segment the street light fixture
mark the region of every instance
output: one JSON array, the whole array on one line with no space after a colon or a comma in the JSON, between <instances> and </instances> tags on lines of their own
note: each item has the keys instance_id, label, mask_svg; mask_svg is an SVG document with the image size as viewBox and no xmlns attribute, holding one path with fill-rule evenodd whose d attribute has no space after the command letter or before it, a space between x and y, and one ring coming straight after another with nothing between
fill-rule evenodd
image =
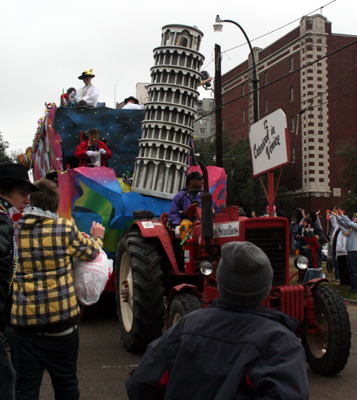
<instances>
[{"instance_id":1,"label":"street light fixture","mask_svg":"<svg viewBox=\"0 0 357 400\"><path fill-rule=\"evenodd\" d=\"M222 32L223 27L223 23L227 22L236 25L241 31L244 35L249 47L252 59L253 76L251 81L253 85L253 101L254 119L254 123L259 120L258 109L258 83L259 81L257 77L255 57L251 43L246 33L242 27L236 22L232 20L224 20L220 19L219 15L217 15L215 20L215 24L213 26L215 32ZM256 177L255 182L255 190L256 212L259 217L261 209L260 204L260 189L258 181Z\"/></svg>"},{"instance_id":2,"label":"street light fixture","mask_svg":"<svg viewBox=\"0 0 357 400\"><path fill-rule=\"evenodd\" d=\"M221 21L219 15L216 16L216 21L214 22L217 22L213 25L214 31L214 32L218 32L218 33L222 32L223 26L222 22L224 21Z\"/></svg>"}]
</instances>

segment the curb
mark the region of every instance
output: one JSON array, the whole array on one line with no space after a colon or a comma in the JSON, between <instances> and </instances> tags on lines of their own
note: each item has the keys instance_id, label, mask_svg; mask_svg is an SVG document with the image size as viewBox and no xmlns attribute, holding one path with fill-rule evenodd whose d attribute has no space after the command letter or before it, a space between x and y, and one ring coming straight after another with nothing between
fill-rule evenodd
<instances>
[{"instance_id":1,"label":"curb","mask_svg":"<svg viewBox=\"0 0 357 400\"><path fill-rule=\"evenodd\" d=\"M346 303L351 304L349 305L357 306L357 300L342 298L345 302Z\"/></svg>"}]
</instances>

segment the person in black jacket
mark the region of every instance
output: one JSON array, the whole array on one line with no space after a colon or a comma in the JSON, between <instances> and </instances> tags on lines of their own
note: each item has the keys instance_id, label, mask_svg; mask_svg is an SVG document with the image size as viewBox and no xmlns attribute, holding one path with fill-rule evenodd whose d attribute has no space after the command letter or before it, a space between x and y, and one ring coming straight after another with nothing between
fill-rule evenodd
<instances>
[{"instance_id":1,"label":"person in black jacket","mask_svg":"<svg viewBox=\"0 0 357 400\"><path fill-rule=\"evenodd\" d=\"M271 291L273 272L268 258L263 251L250 242L231 242L221 247L222 256L217 269L217 284L220 298L216 298L210 308L193 311L182 318L160 338L150 344L139 365L126 382L127 393L130 400L147 400L164 398L172 400L193 399L197 400L266 399L303 400L309 398L309 390L304 349L293 332L299 322L285 314L260 305Z\"/></svg>"},{"instance_id":2,"label":"person in black jacket","mask_svg":"<svg viewBox=\"0 0 357 400\"><path fill-rule=\"evenodd\" d=\"M11 307L11 296L12 282L16 271L17 255L17 240L12 219L12 214L21 213L29 202L29 196L30 192L40 190L33 185L29 180L27 170L25 166L17 164L4 164L0 166L0 269L0 396L5 399L11 400L15 398L15 374L12 366L8 358L6 347L6 338L4 333L9 324Z\"/></svg>"}]
</instances>

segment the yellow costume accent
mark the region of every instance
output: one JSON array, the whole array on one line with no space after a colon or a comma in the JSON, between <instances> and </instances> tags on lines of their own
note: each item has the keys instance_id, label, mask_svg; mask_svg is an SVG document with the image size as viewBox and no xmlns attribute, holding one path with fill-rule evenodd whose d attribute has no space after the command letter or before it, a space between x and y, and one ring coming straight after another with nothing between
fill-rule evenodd
<instances>
[{"instance_id":1,"label":"yellow costume accent","mask_svg":"<svg viewBox=\"0 0 357 400\"><path fill-rule=\"evenodd\" d=\"M193 230L193 222L189 220L185 219L184 218L181 222L180 227L180 236L181 242L186 239L189 235L192 236ZM185 249L185 247L183 244L183 249Z\"/></svg>"}]
</instances>

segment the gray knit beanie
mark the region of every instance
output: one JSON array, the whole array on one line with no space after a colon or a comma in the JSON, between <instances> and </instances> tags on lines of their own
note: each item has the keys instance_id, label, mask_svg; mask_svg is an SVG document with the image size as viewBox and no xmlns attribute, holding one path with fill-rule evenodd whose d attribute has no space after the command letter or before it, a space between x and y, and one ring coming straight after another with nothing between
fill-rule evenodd
<instances>
[{"instance_id":1,"label":"gray knit beanie","mask_svg":"<svg viewBox=\"0 0 357 400\"><path fill-rule=\"evenodd\" d=\"M244 307L258 305L268 296L271 290L273 275L273 271L269 260L267 256L260 248L249 242L231 242L222 246L221 251L221 256L216 273L218 290L221 297L229 304L236 306Z\"/></svg>"}]
</instances>

